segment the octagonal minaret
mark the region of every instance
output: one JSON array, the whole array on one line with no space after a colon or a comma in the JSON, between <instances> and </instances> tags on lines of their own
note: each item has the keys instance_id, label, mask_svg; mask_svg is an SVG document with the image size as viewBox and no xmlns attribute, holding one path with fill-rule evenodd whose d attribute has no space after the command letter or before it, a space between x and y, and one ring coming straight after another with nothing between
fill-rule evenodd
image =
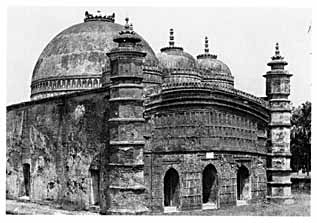
<instances>
[{"instance_id":1,"label":"octagonal minaret","mask_svg":"<svg viewBox=\"0 0 317 223\"><path fill-rule=\"evenodd\" d=\"M144 137L143 98L142 94L143 90L142 79L143 81L143 69L142 71L143 60L146 55L138 45L141 40L132 29L132 25L128 23L128 19L126 19L126 24L124 28L113 41L118 42L118 47L113 49L108 55L110 59L111 72L110 73L110 95L109 104L111 109L108 122L109 126L109 138L108 153L109 161L107 165L109 178L108 201L108 205L105 212L109 214L140 214L148 211L145 202L145 197L146 189L144 185L144 168L143 151L145 142Z\"/></svg>"},{"instance_id":2,"label":"octagonal minaret","mask_svg":"<svg viewBox=\"0 0 317 223\"><path fill-rule=\"evenodd\" d=\"M290 148L291 112L290 101L288 98L290 94L290 77L293 75L283 68L288 64L280 54L278 42L276 44L276 49L275 54L267 65L271 67L270 71L263 75L266 79L266 93L270 107L270 115L268 145L269 146L268 153L268 167L267 171L268 183L268 200L283 203L293 203L293 198L291 192L291 174L290 161L291 157Z\"/></svg>"}]
</instances>

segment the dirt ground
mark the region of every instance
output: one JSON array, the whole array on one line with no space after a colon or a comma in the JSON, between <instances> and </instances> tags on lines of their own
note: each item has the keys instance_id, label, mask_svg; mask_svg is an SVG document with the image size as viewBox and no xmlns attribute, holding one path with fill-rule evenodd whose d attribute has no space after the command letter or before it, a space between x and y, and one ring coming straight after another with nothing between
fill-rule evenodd
<instances>
[{"instance_id":1,"label":"dirt ground","mask_svg":"<svg viewBox=\"0 0 317 223\"><path fill-rule=\"evenodd\" d=\"M6 200L6 214L15 215L98 215L100 214L95 212L89 211L76 211L64 210L55 206L50 205L46 204L40 204L23 201L10 200Z\"/></svg>"},{"instance_id":2,"label":"dirt ground","mask_svg":"<svg viewBox=\"0 0 317 223\"><path fill-rule=\"evenodd\" d=\"M244 206L238 206L230 207L225 209L211 210L203 210L180 212L165 214L158 214L161 215L205 215L210 216L214 215L221 216L310 216L311 211L310 202L310 194L301 192L302 193L296 192L298 193L293 193L295 200L294 204L289 205L285 205L270 203L272 204L265 203L255 204ZM45 214L50 215L98 215L97 211L71 211L65 210L46 204L38 204L27 202L21 202L13 200L6 200L6 214L13 214L24 215L22 214L34 215L38 214L45 215Z\"/></svg>"}]
</instances>

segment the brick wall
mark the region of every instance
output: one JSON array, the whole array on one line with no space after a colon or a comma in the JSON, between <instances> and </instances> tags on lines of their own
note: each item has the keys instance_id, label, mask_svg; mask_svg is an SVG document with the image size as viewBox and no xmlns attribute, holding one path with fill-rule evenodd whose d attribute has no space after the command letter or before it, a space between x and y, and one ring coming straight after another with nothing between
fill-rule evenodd
<instances>
[{"instance_id":1,"label":"brick wall","mask_svg":"<svg viewBox=\"0 0 317 223\"><path fill-rule=\"evenodd\" d=\"M265 157L246 155L224 154L217 152L214 153L214 158L208 159L205 152L200 152L196 153L161 154L152 154L147 156L149 160L152 158L152 169L149 165L146 169L146 172L152 172L152 176L149 174L145 177L150 189L150 197L149 201L152 211L162 211L164 207L164 177L167 171L171 168L175 169L178 173L180 186L180 202L178 208L181 210L185 210L202 209L202 174L207 165L212 164L217 171L218 182L217 205L218 208L227 206L236 205L237 195L237 170L239 166L244 165L249 170L251 183L251 200L248 202L256 202L265 198L266 194L266 182Z\"/></svg>"}]
</instances>

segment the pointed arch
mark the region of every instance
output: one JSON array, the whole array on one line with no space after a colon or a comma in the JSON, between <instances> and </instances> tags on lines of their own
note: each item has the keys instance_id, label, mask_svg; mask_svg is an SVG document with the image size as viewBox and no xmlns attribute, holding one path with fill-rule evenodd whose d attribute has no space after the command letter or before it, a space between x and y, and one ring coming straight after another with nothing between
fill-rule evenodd
<instances>
[{"instance_id":1,"label":"pointed arch","mask_svg":"<svg viewBox=\"0 0 317 223\"><path fill-rule=\"evenodd\" d=\"M28 163L24 163L23 165L23 169L24 185L25 192L24 195L26 196L30 196L30 185L31 181L30 172L30 164Z\"/></svg>"},{"instance_id":2,"label":"pointed arch","mask_svg":"<svg viewBox=\"0 0 317 223\"><path fill-rule=\"evenodd\" d=\"M171 206L178 207L180 203L180 188L179 175L177 171L173 168L171 168L165 173L164 180L164 206Z\"/></svg>"},{"instance_id":3,"label":"pointed arch","mask_svg":"<svg viewBox=\"0 0 317 223\"><path fill-rule=\"evenodd\" d=\"M202 175L202 196L203 204L209 203L212 204L216 205L217 204L218 196L218 176L216 168L212 164L208 164L204 169Z\"/></svg>"},{"instance_id":4,"label":"pointed arch","mask_svg":"<svg viewBox=\"0 0 317 223\"><path fill-rule=\"evenodd\" d=\"M251 197L251 186L250 173L248 169L248 168L243 165L242 165L238 168L237 175L237 200L249 200Z\"/></svg>"}]
</instances>

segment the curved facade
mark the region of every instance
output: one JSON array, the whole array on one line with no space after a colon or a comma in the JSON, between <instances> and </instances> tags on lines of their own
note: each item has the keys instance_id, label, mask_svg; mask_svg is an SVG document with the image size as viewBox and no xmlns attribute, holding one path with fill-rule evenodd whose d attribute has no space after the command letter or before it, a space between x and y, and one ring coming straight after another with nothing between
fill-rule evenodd
<instances>
[{"instance_id":1,"label":"curved facade","mask_svg":"<svg viewBox=\"0 0 317 223\"><path fill-rule=\"evenodd\" d=\"M197 60L181 47L174 46L174 31L170 29L170 43L156 57L150 47L135 31L127 18L124 27L114 23L114 16L95 16L86 12L85 23L71 27L57 36L44 50L34 71L32 82L32 101L7 106L7 167L6 194L8 198L17 199L22 196L36 202L46 200L66 206L71 205L81 209L97 208L101 214L141 214L151 212L170 212L203 209L215 209L235 205L246 205L268 199L291 204L289 156L290 119L289 84L291 75L283 67L288 64L280 54L278 44L274 55L268 64L272 69L265 74L267 98L260 98L235 88L230 69L213 54L209 54L208 39L205 40L205 53L197 56ZM36 91L39 82L42 86Z\"/></svg>"},{"instance_id":2,"label":"curved facade","mask_svg":"<svg viewBox=\"0 0 317 223\"><path fill-rule=\"evenodd\" d=\"M162 93L150 100L146 108L146 113L151 123L149 127L152 136L149 143L148 159L152 160L153 165L149 171L154 179L151 186L155 191L152 195L153 206L162 211L169 207L161 203L162 184L161 180L165 173L165 169L174 168L180 172L180 202L177 207L183 210L198 209L209 209L238 204L244 204L264 199L266 195L266 169L267 165L266 150L268 114L267 103L260 99L235 89L218 87L201 83L200 85L183 83L167 89L162 89ZM210 164L214 166L217 173L218 181L209 185L211 202L202 202L204 195L202 182L204 169ZM237 178L238 168L245 165L249 172L245 189L239 192Z\"/></svg>"}]
</instances>

